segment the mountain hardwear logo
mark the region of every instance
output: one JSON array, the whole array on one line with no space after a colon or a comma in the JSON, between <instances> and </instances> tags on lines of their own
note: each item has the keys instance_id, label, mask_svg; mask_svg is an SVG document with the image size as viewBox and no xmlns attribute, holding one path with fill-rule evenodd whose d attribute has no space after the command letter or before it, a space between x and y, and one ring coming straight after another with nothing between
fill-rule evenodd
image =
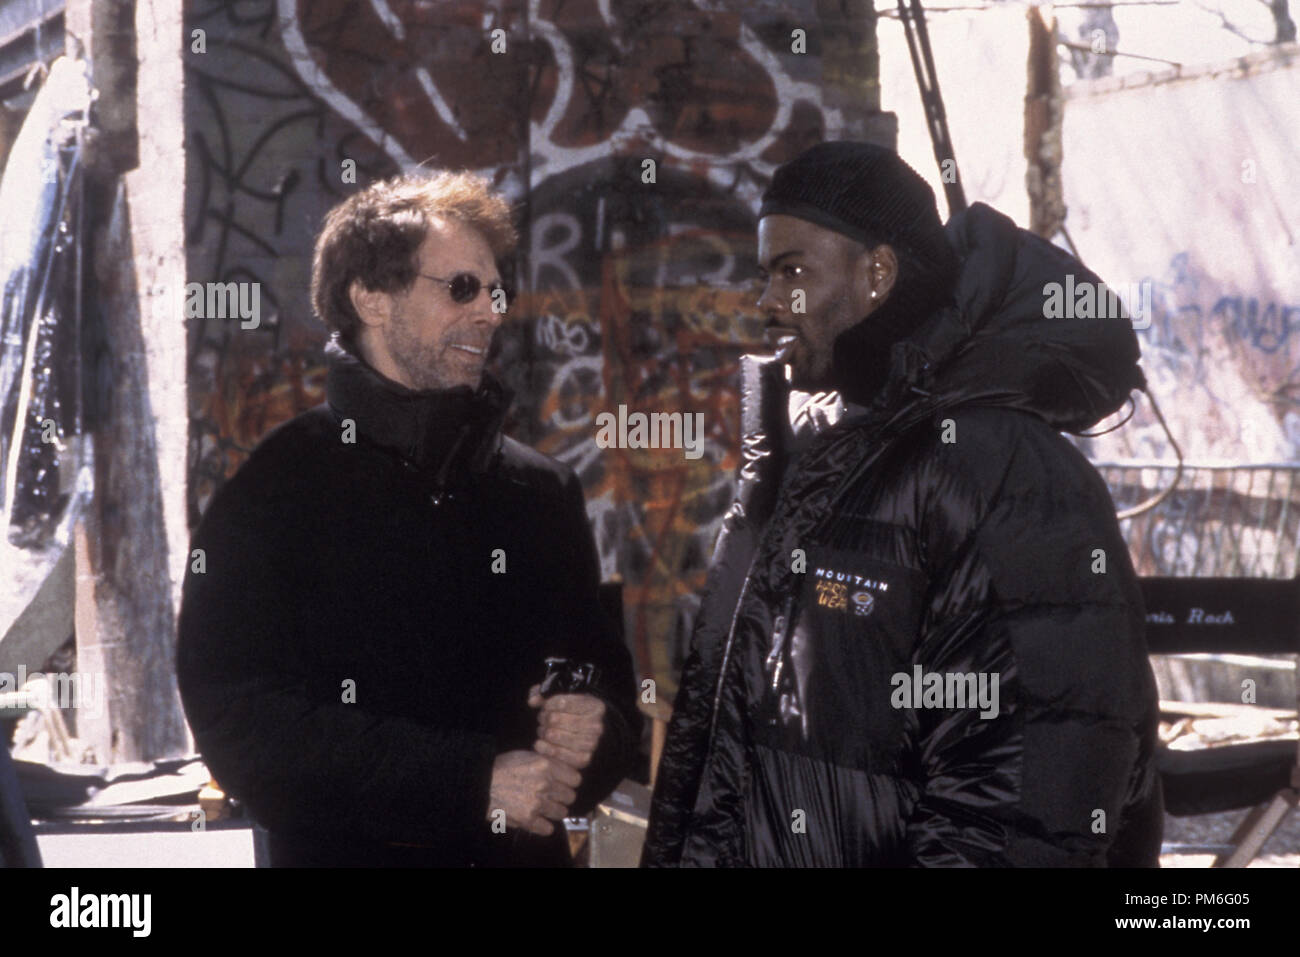
<instances>
[{"instance_id":1,"label":"mountain hardwear logo","mask_svg":"<svg viewBox=\"0 0 1300 957\"><path fill-rule=\"evenodd\" d=\"M850 573L837 571L828 567L818 567L813 574L818 580L815 585L818 606L847 613L851 609L855 617L868 617L875 609L877 597L869 589L884 593L890 585L884 581ZM851 591L851 586L857 586Z\"/></svg>"},{"instance_id":2,"label":"mountain hardwear logo","mask_svg":"<svg viewBox=\"0 0 1300 957\"><path fill-rule=\"evenodd\" d=\"M856 585L862 588L869 588L881 592L888 591L889 584L883 580L873 579L847 572L837 571L829 567L816 567L814 574L815 578L827 581L842 583L846 585Z\"/></svg>"},{"instance_id":3,"label":"mountain hardwear logo","mask_svg":"<svg viewBox=\"0 0 1300 957\"><path fill-rule=\"evenodd\" d=\"M851 597L855 615L859 617L865 617L871 614L875 604L875 598L869 591L857 591Z\"/></svg>"}]
</instances>

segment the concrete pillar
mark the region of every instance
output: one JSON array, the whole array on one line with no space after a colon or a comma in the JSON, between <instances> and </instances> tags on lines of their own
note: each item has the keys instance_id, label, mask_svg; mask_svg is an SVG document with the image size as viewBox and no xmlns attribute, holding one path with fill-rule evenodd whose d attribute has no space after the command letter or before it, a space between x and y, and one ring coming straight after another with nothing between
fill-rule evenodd
<instances>
[{"instance_id":1,"label":"concrete pillar","mask_svg":"<svg viewBox=\"0 0 1300 957\"><path fill-rule=\"evenodd\" d=\"M183 54L182 5L146 0L74 0L67 7L68 44L89 58L99 98L93 115L99 132L89 166L94 174L89 186L99 223L86 254L95 279L86 314L87 331L101 343L98 367L100 404L90 417L95 459L94 501L76 534L78 669L103 674L110 689L102 718L78 722L79 736L90 745L98 763L163 758L193 750L175 682L175 622L187 552L185 485L188 426L186 391L186 330L182 317L167 309L185 283L184 214Z\"/></svg>"}]
</instances>

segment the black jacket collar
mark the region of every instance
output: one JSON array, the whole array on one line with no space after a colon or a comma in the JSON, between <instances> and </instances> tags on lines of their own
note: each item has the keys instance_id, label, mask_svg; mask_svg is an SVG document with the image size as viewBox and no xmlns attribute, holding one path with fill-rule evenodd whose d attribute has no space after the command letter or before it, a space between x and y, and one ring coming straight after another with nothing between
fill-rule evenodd
<instances>
[{"instance_id":1,"label":"black jacket collar","mask_svg":"<svg viewBox=\"0 0 1300 957\"><path fill-rule=\"evenodd\" d=\"M359 441L369 442L395 454L420 472L433 474L442 488L453 483L467 472L484 470L501 447L500 429L513 395L486 371L477 391L465 385L443 390L413 390L382 375L358 355L344 348L335 336L324 349L330 366L326 386L326 401L340 419L354 419Z\"/></svg>"}]
</instances>

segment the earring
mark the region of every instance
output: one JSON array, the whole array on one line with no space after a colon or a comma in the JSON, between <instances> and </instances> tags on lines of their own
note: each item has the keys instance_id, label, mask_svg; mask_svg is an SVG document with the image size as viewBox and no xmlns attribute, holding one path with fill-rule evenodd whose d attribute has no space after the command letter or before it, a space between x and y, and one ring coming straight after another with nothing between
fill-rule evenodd
<instances>
[{"instance_id":1,"label":"earring","mask_svg":"<svg viewBox=\"0 0 1300 957\"><path fill-rule=\"evenodd\" d=\"M876 299L878 295L878 291L874 289L873 289L870 294L870 298L875 299Z\"/></svg>"}]
</instances>

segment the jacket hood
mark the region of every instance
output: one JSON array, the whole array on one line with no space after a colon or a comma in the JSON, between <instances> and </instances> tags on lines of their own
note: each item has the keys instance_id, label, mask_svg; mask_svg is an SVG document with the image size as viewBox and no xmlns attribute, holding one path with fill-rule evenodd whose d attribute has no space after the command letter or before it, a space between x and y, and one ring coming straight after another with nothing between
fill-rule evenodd
<instances>
[{"instance_id":1,"label":"jacket hood","mask_svg":"<svg viewBox=\"0 0 1300 957\"><path fill-rule=\"evenodd\" d=\"M437 471L440 486L465 470L482 470L501 444L500 430L513 394L486 371L477 390L464 385L442 390L413 390L384 376L356 354L343 347L335 336L324 349L330 367L326 385L326 401L339 417L354 419L359 437L398 454L421 471Z\"/></svg>"},{"instance_id":2,"label":"jacket hood","mask_svg":"<svg viewBox=\"0 0 1300 957\"><path fill-rule=\"evenodd\" d=\"M1037 415L1060 431L1083 432L1122 407L1133 389L1145 389L1137 338L1126 313L1119 318L1048 318L1044 315L1048 284L1059 283L1063 291L1091 282L1098 289L1102 281L1075 258L981 202L951 217L944 229L961 262L951 304L932 312L914 333L893 346L890 375L877 403L893 407L920 393L930 408L972 403L1017 409Z\"/></svg>"}]
</instances>

